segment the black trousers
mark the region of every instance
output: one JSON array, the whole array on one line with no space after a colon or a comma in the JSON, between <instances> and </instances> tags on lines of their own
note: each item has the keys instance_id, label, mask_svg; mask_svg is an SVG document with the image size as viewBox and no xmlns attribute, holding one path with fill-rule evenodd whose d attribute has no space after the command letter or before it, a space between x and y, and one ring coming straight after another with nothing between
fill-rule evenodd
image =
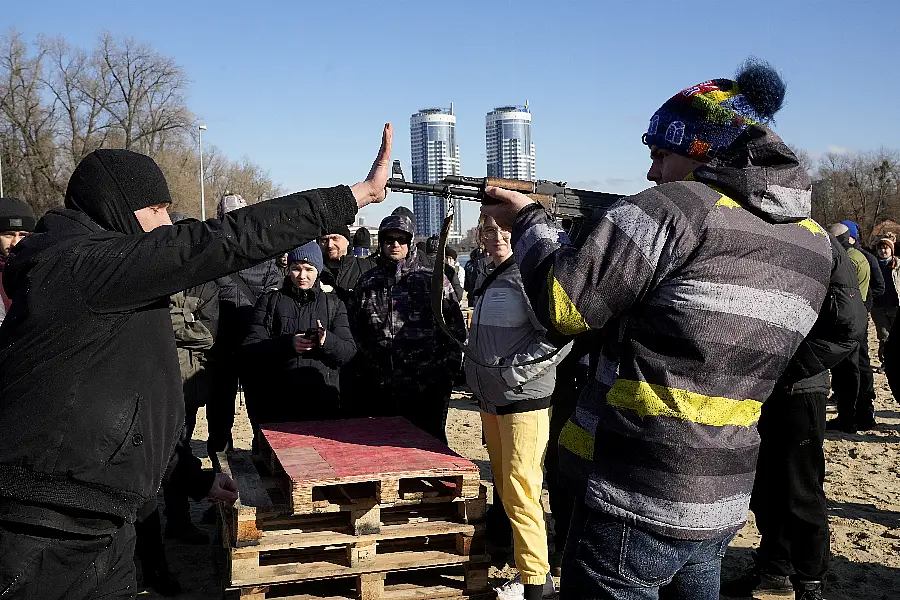
<instances>
[{"instance_id":1,"label":"black trousers","mask_svg":"<svg viewBox=\"0 0 900 600\"><path fill-rule=\"evenodd\" d=\"M758 464L750 505L754 513L762 539L756 559L768 573L790 575L798 580L809 581L822 580L826 572L830 554L829 535L824 487L825 463L823 447L825 427L826 394L822 392L790 395L776 393L764 403L758 427L761 440Z\"/></svg>"},{"instance_id":2,"label":"black trousers","mask_svg":"<svg viewBox=\"0 0 900 600\"><path fill-rule=\"evenodd\" d=\"M113 534L99 537L76 536L50 529L0 521L0 600L102 600L132 599L136 593L134 554L135 533L133 525L125 525Z\"/></svg>"},{"instance_id":3,"label":"black trousers","mask_svg":"<svg viewBox=\"0 0 900 600\"><path fill-rule=\"evenodd\" d=\"M875 397L874 380L869 353L867 335L859 340L859 347L851 354L832 369L832 387L837 398L838 415L841 420L850 423L867 423L874 419L874 403Z\"/></svg>"},{"instance_id":4,"label":"black trousers","mask_svg":"<svg viewBox=\"0 0 900 600\"><path fill-rule=\"evenodd\" d=\"M234 424L235 406L235 399L237 394L240 364L235 353L228 356L219 358L209 366L212 378L210 394L207 405L208 438L207 443L208 454L215 464L215 454L233 448L232 428Z\"/></svg>"},{"instance_id":5,"label":"black trousers","mask_svg":"<svg viewBox=\"0 0 900 600\"><path fill-rule=\"evenodd\" d=\"M576 500L573 485L566 480L560 469L559 458L559 439L562 429L574 412L577 400L586 378L586 368L579 364L577 355L570 362L571 354L559 365L557 372L557 383L554 391L549 430L549 442L545 459L546 481L548 492L550 508L554 521L554 530L553 539L556 551L560 552L564 549Z\"/></svg>"}]
</instances>

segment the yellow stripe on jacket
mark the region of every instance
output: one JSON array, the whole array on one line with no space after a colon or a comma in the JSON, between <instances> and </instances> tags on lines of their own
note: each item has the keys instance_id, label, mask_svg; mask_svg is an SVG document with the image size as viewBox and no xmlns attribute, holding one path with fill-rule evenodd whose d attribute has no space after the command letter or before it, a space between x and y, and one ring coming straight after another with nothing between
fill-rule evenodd
<instances>
[{"instance_id":1,"label":"yellow stripe on jacket","mask_svg":"<svg viewBox=\"0 0 900 600\"><path fill-rule=\"evenodd\" d=\"M551 323L562 335L576 335L587 331L591 329L568 295L554 275L555 267L551 267L548 276L549 300L549 310Z\"/></svg>"},{"instance_id":2,"label":"yellow stripe on jacket","mask_svg":"<svg viewBox=\"0 0 900 600\"><path fill-rule=\"evenodd\" d=\"M643 418L658 416L676 418L704 425L749 427L759 420L762 403L753 399L737 400L728 398L709 396L685 390L619 378L607 395L607 405L632 410Z\"/></svg>"}]
</instances>

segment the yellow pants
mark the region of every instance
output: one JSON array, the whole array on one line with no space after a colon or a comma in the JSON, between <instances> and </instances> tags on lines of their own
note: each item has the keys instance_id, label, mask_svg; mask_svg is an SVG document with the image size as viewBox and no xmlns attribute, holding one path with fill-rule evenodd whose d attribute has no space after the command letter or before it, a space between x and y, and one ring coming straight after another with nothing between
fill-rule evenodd
<instances>
[{"instance_id":1,"label":"yellow pants","mask_svg":"<svg viewBox=\"0 0 900 600\"><path fill-rule=\"evenodd\" d=\"M483 430L490 458L495 485L511 524L513 535L515 561L523 584L543 585L549 572L548 549L545 518L541 502L543 475L543 460L549 438L549 408L533 411L504 415L481 414Z\"/></svg>"}]
</instances>

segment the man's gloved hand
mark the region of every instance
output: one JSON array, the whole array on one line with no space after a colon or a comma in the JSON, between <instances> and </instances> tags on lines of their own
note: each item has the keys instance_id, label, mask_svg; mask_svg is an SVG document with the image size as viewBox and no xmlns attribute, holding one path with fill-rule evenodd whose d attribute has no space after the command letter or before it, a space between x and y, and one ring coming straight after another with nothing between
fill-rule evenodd
<instances>
[{"instance_id":1,"label":"man's gloved hand","mask_svg":"<svg viewBox=\"0 0 900 600\"><path fill-rule=\"evenodd\" d=\"M357 183L350 187L359 209L371 203L378 203L385 199L387 191L385 186L390 175L393 126L387 122L384 127L382 143L376 159L365 181Z\"/></svg>"},{"instance_id":2,"label":"man's gloved hand","mask_svg":"<svg viewBox=\"0 0 900 600\"><path fill-rule=\"evenodd\" d=\"M211 503L222 502L232 506L237 500L239 491L235 482L226 473L217 473L206 499Z\"/></svg>"}]
</instances>

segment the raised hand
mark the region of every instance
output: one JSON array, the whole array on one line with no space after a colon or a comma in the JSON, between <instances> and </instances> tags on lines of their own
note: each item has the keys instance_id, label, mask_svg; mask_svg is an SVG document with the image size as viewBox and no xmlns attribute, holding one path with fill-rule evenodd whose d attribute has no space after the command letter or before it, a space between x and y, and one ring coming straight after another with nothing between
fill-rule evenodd
<instances>
[{"instance_id":1,"label":"raised hand","mask_svg":"<svg viewBox=\"0 0 900 600\"><path fill-rule=\"evenodd\" d=\"M363 207L371 203L378 203L385 199L387 191L385 187L390 174L393 127L391 123L385 123L381 146L378 154L365 181L358 183L350 187L359 208Z\"/></svg>"}]
</instances>

